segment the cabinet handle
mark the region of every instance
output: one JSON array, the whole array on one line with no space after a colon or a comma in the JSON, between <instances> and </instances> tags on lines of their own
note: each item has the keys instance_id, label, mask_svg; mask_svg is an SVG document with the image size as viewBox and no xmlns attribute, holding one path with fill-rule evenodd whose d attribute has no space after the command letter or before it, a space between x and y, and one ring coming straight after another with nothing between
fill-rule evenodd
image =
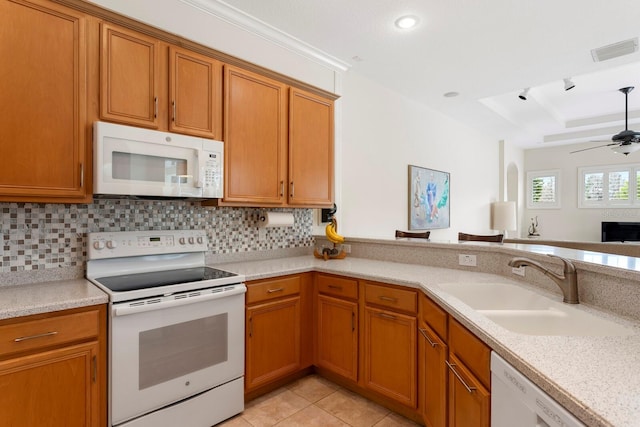
<instances>
[{"instance_id":1,"label":"cabinet handle","mask_svg":"<svg viewBox=\"0 0 640 427\"><path fill-rule=\"evenodd\" d=\"M267 291L268 293L272 293L279 292L284 290L285 289L281 287L281 288L272 289L268 289Z\"/></svg>"},{"instance_id":2,"label":"cabinet handle","mask_svg":"<svg viewBox=\"0 0 640 427\"><path fill-rule=\"evenodd\" d=\"M427 341L431 347L434 347L438 345L438 343L430 339L426 332L426 329L418 328L419 331Z\"/></svg>"},{"instance_id":3,"label":"cabinet handle","mask_svg":"<svg viewBox=\"0 0 640 427\"><path fill-rule=\"evenodd\" d=\"M384 301L393 302L397 302L398 300L398 298L390 297L382 295L383 296L379 296L379 299Z\"/></svg>"},{"instance_id":4,"label":"cabinet handle","mask_svg":"<svg viewBox=\"0 0 640 427\"><path fill-rule=\"evenodd\" d=\"M172 106L173 110L172 121L175 122L176 122L176 105L175 101L172 101Z\"/></svg>"},{"instance_id":5,"label":"cabinet handle","mask_svg":"<svg viewBox=\"0 0 640 427\"><path fill-rule=\"evenodd\" d=\"M95 383L96 383L97 379L97 357L94 355L92 359L92 382Z\"/></svg>"},{"instance_id":6,"label":"cabinet handle","mask_svg":"<svg viewBox=\"0 0 640 427\"><path fill-rule=\"evenodd\" d=\"M252 318L253 317L249 318L249 337L252 337L253 330L252 319Z\"/></svg>"},{"instance_id":7,"label":"cabinet handle","mask_svg":"<svg viewBox=\"0 0 640 427\"><path fill-rule=\"evenodd\" d=\"M329 285L327 286L331 289L339 290L342 290L342 286L334 285Z\"/></svg>"},{"instance_id":8,"label":"cabinet handle","mask_svg":"<svg viewBox=\"0 0 640 427\"><path fill-rule=\"evenodd\" d=\"M291 198L295 197L294 196L295 191L294 182L292 181L290 185L291 187Z\"/></svg>"},{"instance_id":9,"label":"cabinet handle","mask_svg":"<svg viewBox=\"0 0 640 427\"><path fill-rule=\"evenodd\" d=\"M154 118L157 118L158 114L158 98L156 97L154 97Z\"/></svg>"},{"instance_id":10,"label":"cabinet handle","mask_svg":"<svg viewBox=\"0 0 640 427\"><path fill-rule=\"evenodd\" d=\"M472 387L468 385L467 384L461 376L455 369L456 364L452 364L445 360L445 362L449 368L454 374L458 380L462 383L469 393L473 393L476 389L476 387Z\"/></svg>"},{"instance_id":11,"label":"cabinet handle","mask_svg":"<svg viewBox=\"0 0 640 427\"><path fill-rule=\"evenodd\" d=\"M392 320L396 320L397 318L398 317L389 314L383 313L377 313L378 317L384 318Z\"/></svg>"},{"instance_id":12,"label":"cabinet handle","mask_svg":"<svg viewBox=\"0 0 640 427\"><path fill-rule=\"evenodd\" d=\"M281 181L280 184L280 197L283 197L284 193L284 181Z\"/></svg>"},{"instance_id":13,"label":"cabinet handle","mask_svg":"<svg viewBox=\"0 0 640 427\"><path fill-rule=\"evenodd\" d=\"M352 332L356 331L355 330L355 312L352 311L352 316L351 320L352 326L351 324L352 328Z\"/></svg>"},{"instance_id":14,"label":"cabinet handle","mask_svg":"<svg viewBox=\"0 0 640 427\"><path fill-rule=\"evenodd\" d=\"M53 332L48 332L40 334L29 336L19 337L14 339L14 342L20 342L29 340L34 339L46 337L55 335L59 332L55 331L51 331Z\"/></svg>"},{"instance_id":15,"label":"cabinet handle","mask_svg":"<svg viewBox=\"0 0 640 427\"><path fill-rule=\"evenodd\" d=\"M84 186L84 164L82 163L80 163L80 188L83 188Z\"/></svg>"}]
</instances>

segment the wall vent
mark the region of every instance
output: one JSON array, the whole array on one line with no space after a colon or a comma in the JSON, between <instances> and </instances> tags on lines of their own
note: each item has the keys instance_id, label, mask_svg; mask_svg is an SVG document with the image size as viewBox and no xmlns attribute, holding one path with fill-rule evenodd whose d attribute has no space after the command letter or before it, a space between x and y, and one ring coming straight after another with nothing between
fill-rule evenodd
<instances>
[{"instance_id":1,"label":"wall vent","mask_svg":"<svg viewBox=\"0 0 640 427\"><path fill-rule=\"evenodd\" d=\"M638 49L638 37L631 39L619 42L591 50L592 57L594 62L598 62L607 60L622 56L636 52Z\"/></svg>"}]
</instances>

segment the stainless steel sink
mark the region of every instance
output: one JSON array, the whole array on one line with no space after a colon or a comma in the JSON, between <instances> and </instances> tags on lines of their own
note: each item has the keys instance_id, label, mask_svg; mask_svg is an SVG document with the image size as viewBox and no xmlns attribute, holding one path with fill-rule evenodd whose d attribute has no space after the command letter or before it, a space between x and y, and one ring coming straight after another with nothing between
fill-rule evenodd
<instances>
[{"instance_id":1,"label":"stainless steel sink","mask_svg":"<svg viewBox=\"0 0 640 427\"><path fill-rule=\"evenodd\" d=\"M497 324L513 332L528 335L538 335L551 336L555 335L578 336L621 336L634 334L633 330L609 320L590 313L581 308L563 303L516 285L501 283L446 283L437 286Z\"/></svg>"}]
</instances>

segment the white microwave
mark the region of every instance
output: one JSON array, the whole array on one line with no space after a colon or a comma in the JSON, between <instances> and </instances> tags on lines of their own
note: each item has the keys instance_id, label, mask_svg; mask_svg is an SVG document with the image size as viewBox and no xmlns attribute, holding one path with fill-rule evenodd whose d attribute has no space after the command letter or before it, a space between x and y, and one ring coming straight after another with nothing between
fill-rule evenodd
<instances>
[{"instance_id":1,"label":"white microwave","mask_svg":"<svg viewBox=\"0 0 640 427\"><path fill-rule=\"evenodd\" d=\"M94 138L94 195L102 195L200 199L219 198L223 197L223 142L214 140L103 122L94 122L93 134Z\"/></svg>"}]
</instances>

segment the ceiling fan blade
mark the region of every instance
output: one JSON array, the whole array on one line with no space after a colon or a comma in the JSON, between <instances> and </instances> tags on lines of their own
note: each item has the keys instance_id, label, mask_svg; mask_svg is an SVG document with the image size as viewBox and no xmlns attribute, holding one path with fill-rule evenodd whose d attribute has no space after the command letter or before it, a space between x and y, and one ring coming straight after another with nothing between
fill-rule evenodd
<instances>
[{"instance_id":1,"label":"ceiling fan blade","mask_svg":"<svg viewBox=\"0 0 640 427\"><path fill-rule=\"evenodd\" d=\"M608 143L608 144L597 146L576 150L569 153L572 154L580 152L599 148L616 145L620 145L620 143Z\"/></svg>"}]
</instances>

